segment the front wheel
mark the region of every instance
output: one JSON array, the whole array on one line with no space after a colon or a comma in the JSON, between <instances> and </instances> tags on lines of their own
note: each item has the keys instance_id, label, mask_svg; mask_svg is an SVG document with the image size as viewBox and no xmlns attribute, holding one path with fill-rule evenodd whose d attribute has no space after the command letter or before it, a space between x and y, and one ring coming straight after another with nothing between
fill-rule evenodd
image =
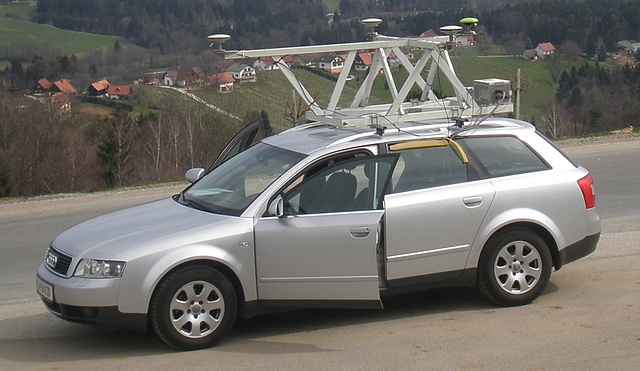
<instances>
[{"instance_id":1,"label":"front wheel","mask_svg":"<svg viewBox=\"0 0 640 371\"><path fill-rule=\"evenodd\" d=\"M552 269L552 258L548 246L542 238L531 230L524 228L512 228L501 232L490 238L480 256L478 268L478 289L487 299L504 306L515 306L527 304L536 299L545 289L549 281Z\"/></svg>"},{"instance_id":2,"label":"front wheel","mask_svg":"<svg viewBox=\"0 0 640 371\"><path fill-rule=\"evenodd\" d=\"M151 325L159 338L172 347L182 350L193 350L211 347L229 332L235 320L237 309L237 300L233 286L225 276L211 267L198 265L183 267L168 275L159 285L152 298L149 312Z\"/></svg>"}]
</instances>

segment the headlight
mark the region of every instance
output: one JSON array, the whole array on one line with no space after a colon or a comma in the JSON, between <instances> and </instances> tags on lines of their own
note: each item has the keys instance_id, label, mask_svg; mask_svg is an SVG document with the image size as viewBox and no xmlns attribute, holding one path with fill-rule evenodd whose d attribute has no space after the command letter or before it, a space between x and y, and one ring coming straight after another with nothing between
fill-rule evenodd
<instances>
[{"instance_id":1,"label":"headlight","mask_svg":"<svg viewBox=\"0 0 640 371\"><path fill-rule=\"evenodd\" d=\"M112 261L92 259L81 259L75 271L74 276L85 278L114 278L122 276L126 263L121 261Z\"/></svg>"}]
</instances>

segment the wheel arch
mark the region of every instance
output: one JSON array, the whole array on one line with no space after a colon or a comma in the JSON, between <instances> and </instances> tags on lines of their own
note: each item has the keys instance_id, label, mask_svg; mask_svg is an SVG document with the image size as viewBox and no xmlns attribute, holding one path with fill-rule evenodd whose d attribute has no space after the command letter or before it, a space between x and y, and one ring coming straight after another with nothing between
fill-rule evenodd
<instances>
[{"instance_id":1,"label":"wheel arch","mask_svg":"<svg viewBox=\"0 0 640 371\"><path fill-rule=\"evenodd\" d=\"M152 301L151 299L158 289L158 288L165 278L176 271L188 266L196 266L198 265L210 267L218 271L228 279L232 285L236 294L238 309L240 314L244 312L246 302L244 289L239 278L232 268L221 262L216 260L201 258L183 262L166 271L157 281L152 291L149 299L147 303L147 313L149 313L149 307Z\"/></svg>"},{"instance_id":2,"label":"wheel arch","mask_svg":"<svg viewBox=\"0 0 640 371\"><path fill-rule=\"evenodd\" d=\"M480 255L483 250L492 237L509 229L521 227L528 229L540 236L546 244L552 257L554 267L561 266L561 263L558 244L550 230L541 224L529 220L525 221L516 221L502 225L498 228L492 231L482 242L473 261L473 265L477 267Z\"/></svg>"}]
</instances>

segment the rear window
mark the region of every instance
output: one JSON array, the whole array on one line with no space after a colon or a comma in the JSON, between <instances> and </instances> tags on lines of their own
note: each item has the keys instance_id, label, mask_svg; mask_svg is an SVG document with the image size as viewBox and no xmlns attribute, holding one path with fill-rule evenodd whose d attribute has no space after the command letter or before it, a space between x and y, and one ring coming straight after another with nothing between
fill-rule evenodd
<instances>
[{"instance_id":1,"label":"rear window","mask_svg":"<svg viewBox=\"0 0 640 371\"><path fill-rule=\"evenodd\" d=\"M551 167L545 162L528 146L516 137L506 136L498 136L494 137L470 137L457 139L457 142L463 146L467 152L475 161L484 173L489 177L495 177L547 170Z\"/></svg>"}]
</instances>

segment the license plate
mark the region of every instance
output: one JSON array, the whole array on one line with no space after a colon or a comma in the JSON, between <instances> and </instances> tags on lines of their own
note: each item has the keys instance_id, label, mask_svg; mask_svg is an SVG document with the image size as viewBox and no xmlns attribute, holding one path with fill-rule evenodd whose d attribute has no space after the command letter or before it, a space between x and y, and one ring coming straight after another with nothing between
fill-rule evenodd
<instances>
[{"instance_id":1,"label":"license plate","mask_svg":"<svg viewBox=\"0 0 640 371\"><path fill-rule=\"evenodd\" d=\"M50 284L44 281L38 276L36 276L36 285L37 293L41 295L44 299L50 302L54 302L53 289L53 285Z\"/></svg>"}]
</instances>

